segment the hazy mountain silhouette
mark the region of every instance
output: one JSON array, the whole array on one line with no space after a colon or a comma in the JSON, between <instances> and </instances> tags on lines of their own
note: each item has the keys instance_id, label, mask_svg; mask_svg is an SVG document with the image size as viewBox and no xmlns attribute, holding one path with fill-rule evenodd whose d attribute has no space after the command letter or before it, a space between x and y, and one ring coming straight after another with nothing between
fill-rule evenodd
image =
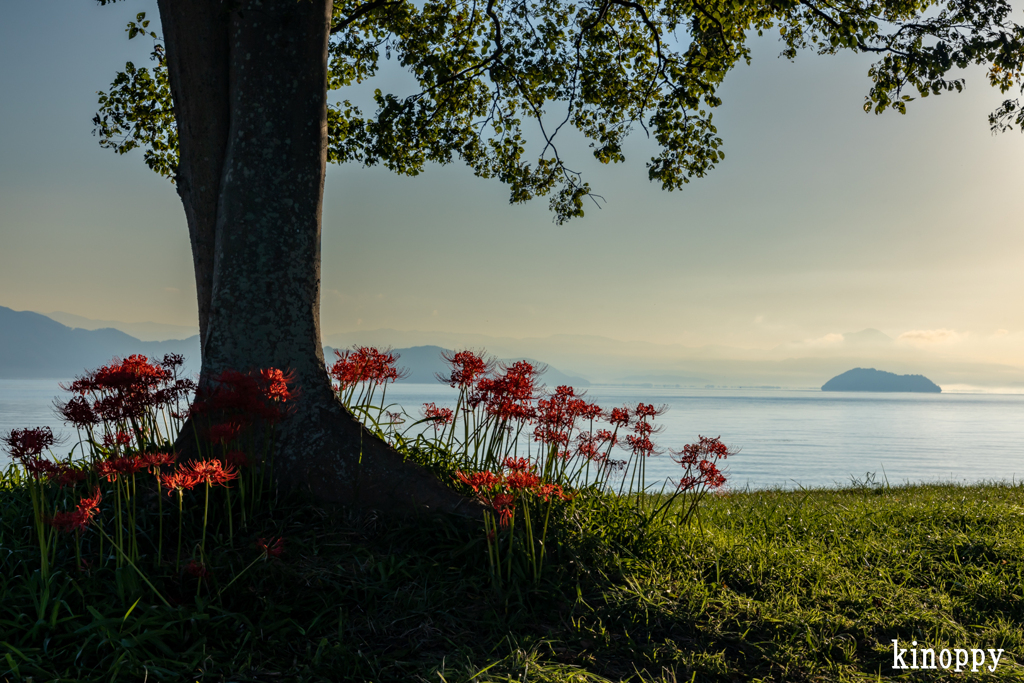
<instances>
[{"instance_id":1,"label":"hazy mountain silhouette","mask_svg":"<svg viewBox=\"0 0 1024 683\"><path fill-rule=\"evenodd\" d=\"M1024 388L1024 367L943 357L902 344L876 329L869 329L766 349L743 349L720 346L687 347L682 345L619 340L589 335L553 335L548 337L508 338L472 334L384 330L330 335L324 340L332 347L345 348L353 344L397 347L413 373L407 381L432 383L434 373L445 369L439 358L440 349L480 348L504 359L541 358L554 367L542 379L550 387L566 384L586 387L585 377L595 383L672 385L761 386L768 385L807 389L820 387L821 378L834 376L851 367L891 366L905 373L928 375L946 387L987 386L1014 389ZM112 357L140 353L159 358L169 351L183 354L189 363L189 372L198 372L200 355L197 336L177 341L140 341L136 336L112 329L74 329L39 314L0 307L0 378L69 378L109 362ZM60 313L91 327L103 322ZM129 324L109 320L127 330ZM180 326L167 326L176 332Z\"/></svg>"},{"instance_id":2,"label":"hazy mountain silhouette","mask_svg":"<svg viewBox=\"0 0 1024 683\"><path fill-rule=\"evenodd\" d=\"M69 379L109 363L114 356L125 357L132 354L142 354L158 360L168 353L178 353L186 358L185 373L198 372L200 355L198 335L182 340L155 342L144 342L116 329L83 330L69 327L40 314L27 311L17 311L0 306L0 379Z\"/></svg>"},{"instance_id":3,"label":"hazy mountain silhouette","mask_svg":"<svg viewBox=\"0 0 1024 683\"><path fill-rule=\"evenodd\" d=\"M843 342L848 346L866 347L864 346L883 347L893 345L894 339L874 328L868 328L858 332L843 334Z\"/></svg>"},{"instance_id":4,"label":"hazy mountain silhouette","mask_svg":"<svg viewBox=\"0 0 1024 683\"><path fill-rule=\"evenodd\" d=\"M822 391L852 391L941 393L941 388L930 380L921 375L900 375L875 369L855 368L832 378L821 387Z\"/></svg>"},{"instance_id":5,"label":"hazy mountain silhouette","mask_svg":"<svg viewBox=\"0 0 1024 683\"><path fill-rule=\"evenodd\" d=\"M187 339L198 334L198 326L189 326L150 322L127 322L111 320L97 320L65 312L58 311L41 314L69 327L87 330L96 330L108 328L119 330L141 341L154 341L179 340Z\"/></svg>"}]
</instances>

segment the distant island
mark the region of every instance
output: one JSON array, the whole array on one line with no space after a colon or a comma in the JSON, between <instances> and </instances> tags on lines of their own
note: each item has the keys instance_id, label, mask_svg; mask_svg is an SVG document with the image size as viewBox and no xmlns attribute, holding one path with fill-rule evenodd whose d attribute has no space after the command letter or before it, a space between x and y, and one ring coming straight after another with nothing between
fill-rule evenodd
<instances>
[{"instance_id":1,"label":"distant island","mask_svg":"<svg viewBox=\"0 0 1024 683\"><path fill-rule=\"evenodd\" d=\"M887 392L941 393L941 388L933 382L922 375L897 375L893 373L873 369L855 368L832 378L821 387L821 391L854 391Z\"/></svg>"}]
</instances>

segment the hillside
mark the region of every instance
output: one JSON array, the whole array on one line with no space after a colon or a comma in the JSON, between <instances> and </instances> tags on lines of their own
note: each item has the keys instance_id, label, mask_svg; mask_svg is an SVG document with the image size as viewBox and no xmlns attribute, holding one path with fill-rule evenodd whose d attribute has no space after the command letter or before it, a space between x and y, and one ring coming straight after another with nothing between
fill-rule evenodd
<instances>
[{"instance_id":1,"label":"hillside","mask_svg":"<svg viewBox=\"0 0 1024 683\"><path fill-rule=\"evenodd\" d=\"M124 332L111 328L89 330L70 327L37 313L0 307L0 379L68 379L109 363L112 358L139 353L158 360L168 353L182 354L186 359L185 374L198 374L200 363L199 335L180 340L160 341L142 341ZM394 350L400 357L399 365L410 370L403 382L436 384L436 373L446 374L451 371L440 355L446 350L438 346L419 346ZM578 387L590 386L587 380L569 375L549 366L540 379L551 388L562 384ZM324 347L324 355L329 365L334 362L334 348ZM537 365L545 365L540 361L526 359Z\"/></svg>"},{"instance_id":2,"label":"hillside","mask_svg":"<svg viewBox=\"0 0 1024 683\"><path fill-rule=\"evenodd\" d=\"M921 375L900 375L871 368L855 368L832 378L821 387L821 391L849 391L939 393L942 389L930 380Z\"/></svg>"},{"instance_id":3,"label":"hillside","mask_svg":"<svg viewBox=\"0 0 1024 683\"><path fill-rule=\"evenodd\" d=\"M144 354L151 358L161 358L168 353L178 353L186 358L185 373L197 372L199 363L199 335L182 340L155 342L144 342L115 329L87 330L69 327L40 314L27 311L17 311L0 306L0 379L66 379L109 363L114 356L125 357L132 354Z\"/></svg>"}]
</instances>

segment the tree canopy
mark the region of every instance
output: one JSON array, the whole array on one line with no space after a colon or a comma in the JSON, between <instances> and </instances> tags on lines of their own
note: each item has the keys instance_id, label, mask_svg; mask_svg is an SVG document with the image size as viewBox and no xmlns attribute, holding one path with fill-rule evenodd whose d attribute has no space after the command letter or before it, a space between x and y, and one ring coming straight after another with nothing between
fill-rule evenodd
<instances>
[{"instance_id":1,"label":"tree canopy","mask_svg":"<svg viewBox=\"0 0 1024 683\"><path fill-rule=\"evenodd\" d=\"M864 111L879 113L892 108L904 114L909 100L964 88L963 76L950 73L976 63L986 66L991 83L1005 93L1021 86L1024 29L1010 21L1011 7L1005 0L855 0L840 2L777 0L600 0L575 3L558 0L335 0L330 38L328 88L342 95L328 109L328 161L382 165L399 174L416 175L429 163L465 162L479 177L496 178L509 186L513 204L548 195L557 222L582 215L592 188L558 149L560 136L567 127L585 136L598 162L623 162L625 138L635 131L654 138L661 150L646 163L649 179L672 191L709 172L725 155L713 121L713 110L723 103L716 90L739 61L750 62L750 36L778 30L784 57L793 58L801 48L828 55L846 49L880 56L869 72L872 83ZM123 153L140 146L151 169L173 180L177 164L177 137L162 43L143 12L127 27L129 38L147 36L155 40L151 69L128 63L101 97L94 122L102 144ZM344 98L345 87L371 80L381 72L382 58L394 61L416 80L415 93L375 91L373 113ZM1019 99L1010 98L989 118L994 131L1024 125Z\"/></svg>"}]
</instances>

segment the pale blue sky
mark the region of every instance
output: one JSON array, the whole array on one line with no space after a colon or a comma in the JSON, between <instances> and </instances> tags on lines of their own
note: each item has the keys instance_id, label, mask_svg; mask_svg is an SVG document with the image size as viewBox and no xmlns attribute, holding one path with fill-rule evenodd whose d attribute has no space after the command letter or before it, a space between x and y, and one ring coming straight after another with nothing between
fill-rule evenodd
<instances>
[{"instance_id":1,"label":"pale blue sky","mask_svg":"<svg viewBox=\"0 0 1024 683\"><path fill-rule=\"evenodd\" d=\"M322 318L325 333L373 329L436 330L514 337L579 334L693 346L712 344L765 350L785 343L826 346L840 334L875 327L908 345L961 359L1024 364L1024 308L1019 304L1024 283L1024 224L1018 204L1024 172L1024 135L990 135L985 116L1001 99L978 72L969 73L967 92L913 103L907 116L863 114L869 58L853 55L826 58L803 53L794 64L777 58L778 44L767 38L755 42L753 67L741 67L727 79L716 121L725 142L726 160L706 179L695 181L683 192L666 193L646 181L644 162L651 147L637 134L627 148L628 163L610 168L588 162L579 147L574 162L608 203L561 228L552 224L546 200L511 208L504 187L451 165L411 179L353 166L330 168L325 201ZM121 157L100 148L91 133L96 96L128 58L144 64L150 45L127 39L123 27L140 10L156 18L155 1L129 0L103 9L90 0L3 0L0 17L0 304L19 310L61 310L93 318L194 324L196 313L185 219L173 187L144 167L138 154Z\"/></svg>"}]
</instances>

